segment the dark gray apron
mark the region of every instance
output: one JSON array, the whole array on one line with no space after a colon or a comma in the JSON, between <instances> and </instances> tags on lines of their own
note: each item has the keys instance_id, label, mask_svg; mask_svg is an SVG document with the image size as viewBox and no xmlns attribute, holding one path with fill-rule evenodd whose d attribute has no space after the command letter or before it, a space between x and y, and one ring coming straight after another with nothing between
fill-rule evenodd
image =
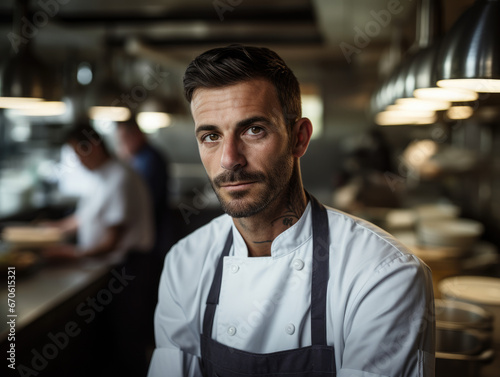
<instances>
[{"instance_id":1,"label":"dark gray apron","mask_svg":"<svg viewBox=\"0 0 500 377\"><path fill-rule=\"evenodd\" d=\"M251 353L226 346L212 339L211 336L216 308L218 304L222 278L223 258L229 254L233 239L231 230L220 258L207 300L201 337L201 346L202 366L205 377L241 377L245 376L316 377L336 376L336 366L333 346L328 346L326 340L326 298L329 273L329 264L328 237L329 233L326 209L313 197L309 195L312 206L313 232L313 260L311 298L311 325L312 345L307 347L264 354Z\"/></svg>"}]
</instances>

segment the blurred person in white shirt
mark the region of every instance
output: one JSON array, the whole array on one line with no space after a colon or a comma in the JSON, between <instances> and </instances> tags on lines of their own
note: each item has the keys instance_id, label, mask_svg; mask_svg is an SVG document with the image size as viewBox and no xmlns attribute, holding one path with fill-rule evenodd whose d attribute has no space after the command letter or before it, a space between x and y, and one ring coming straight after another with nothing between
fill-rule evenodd
<instances>
[{"instance_id":1,"label":"blurred person in white shirt","mask_svg":"<svg viewBox=\"0 0 500 377\"><path fill-rule=\"evenodd\" d=\"M128 251L148 252L153 244L154 231L151 199L147 189L141 177L129 167L119 161L111 155L102 137L89 124L80 124L69 132L67 136L67 142L75 152L82 164L91 174L86 177L92 180L89 185L90 189L85 191L79 199L75 213L58 221L53 222L49 225L57 226L66 234L76 234L77 244L61 244L48 248L43 252L46 257L72 259L108 253L112 253L119 261Z\"/></svg>"}]
</instances>

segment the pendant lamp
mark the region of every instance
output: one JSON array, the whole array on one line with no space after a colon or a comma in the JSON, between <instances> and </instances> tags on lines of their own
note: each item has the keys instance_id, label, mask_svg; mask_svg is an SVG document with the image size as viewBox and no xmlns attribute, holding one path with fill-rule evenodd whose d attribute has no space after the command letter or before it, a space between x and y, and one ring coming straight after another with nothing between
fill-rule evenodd
<instances>
[{"instance_id":1,"label":"pendant lamp","mask_svg":"<svg viewBox=\"0 0 500 377\"><path fill-rule=\"evenodd\" d=\"M119 86L115 80L111 79L103 79L89 88L88 99L88 115L90 119L98 121L125 121L129 119L131 115L131 111L130 110L121 99L127 92Z\"/></svg>"},{"instance_id":2,"label":"pendant lamp","mask_svg":"<svg viewBox=\"0 0 500 377\"><path fill-rule=\"evenodd\" d=\"M464 102L475 101L478 97L476 92L464 89L452 88L447 89L436 86L436 67L441 35L442 9L440 0L422 0L419 5L418 19L417 44L419 50L410 60L403 79L405 83L404 94L401 99L396 101L396 105L401 105L405 110L409 105L409 108L427 110L441 111L449 109L453 102Z\"/></svg>"},{"instance_id":3,"label":"pendant lamp","mask_svg":"<svg viewBox=\"0 0 500 377\"><path fill-rule=\"evenodd\" d=\"M119 84L115 78L115 73L113 69L114 58L112 49L107 40L105 46L105 52L101 61L101 71L97 74L94 82L89 86L86 98L85 105L88 110L88 117L94 121L107 122L116 122L129 120L132 114L127 104L127 98L130 94L130 90L126 90Z\"/></svg>"},{"instance_id":4,"label":"pendant lamp","mask_svg":"<svg viewBox=\"0 0 500 377\"><path fill-rule=\"evenodd\" d=\"M437 85L446 88L462 88L469 89L479 92L500 93L500 0L477 0L458 20L445 37L439 51L439 56L437 70Z\"/></svg>"},{"instance_id":5,"label":"pendant lamp","mask_svg":"<svg viewBox=\"0 0 500 377\"><path fill-rule=\"evenodd\" d=\"M172 109L169 105L169 100L163 97L151 97L139 105L136 117L137 125L145 132L152 133L161 128L164 128L170 126L172 122Z\"/></svg>"},{"instance_id":6,"label":"pendant lamp","mask_svg":"<svg viewBox=\"0 0 500 377\"><path fill-rule=\"evenodd\" d=\"M29 109L31 104L45 100L58 100L60 97L60 88L48 67L39 60L32 52L31 47L33 40L24 38L16 47L12 49L11 55L3 68L0 80L0 108L22 109ZM22 37L22 18L27 16L27 0L17 0L14 5L13 26L13 33L10 38Z\"/></svg>"}]
</instances>

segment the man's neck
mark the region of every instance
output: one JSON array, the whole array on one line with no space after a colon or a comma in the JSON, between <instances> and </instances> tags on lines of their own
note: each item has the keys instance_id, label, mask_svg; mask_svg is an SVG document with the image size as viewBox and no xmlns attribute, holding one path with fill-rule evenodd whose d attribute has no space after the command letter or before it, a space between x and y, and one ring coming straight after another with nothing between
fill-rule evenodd
<instances>
[{"instance_id":1,"label":"man's neck","mask_svg":"<svg viewBox=\"0 0 500 377\"><path fill-rule=\"evenodd\" d=\"M258 214L251 217L233 219L235 225L242 236L247 246L249 255L253 257L258 256L271 256L271 244L276 237L296 223L302 215L307 205L307 198L300 179L290 186L284 194L279 197L265 210Z\"/></svg>"}]
</instances>

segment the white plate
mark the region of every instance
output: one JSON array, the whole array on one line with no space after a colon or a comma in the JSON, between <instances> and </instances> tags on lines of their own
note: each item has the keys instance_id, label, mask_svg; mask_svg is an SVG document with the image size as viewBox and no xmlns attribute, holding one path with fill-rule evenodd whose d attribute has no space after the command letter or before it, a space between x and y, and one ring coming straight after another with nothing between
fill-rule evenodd
<instances>
[{"instance_id":1,"label":"white plate","mask_svg":"<svg viewBox=\"0 0 500 377\"><path fill-rule=\"evenodd\" d=\"M421 220L442 219L456 218L459 215L460 211L459 207L449 204L429 204L425 205L416 206L414 209L417 219Z\"/></svg>"},{"instance_id":2,"label":"white plate","mask_svg":"<svg viewBox=\"0 0 500 377\"><path fill-rule=\"evenodd\" d=\"M470 248L473 244L481 235L484 229L482 224L476 221L467 219L442 219L438 220L426 220L419 223L417 228L418 238L421 244L432 246L432 245L444 247L456 247L464 249Z\"/></svg>"},{"instance_id":3,"label":"white plate","mask_svg":"<svg viewBox=\"0 0 500 377\"><path fill-rule=\"evenodd\" d=\"M444 296L464 301L500 307L500 278L473 276L459 276L457 277L448 278L439 283L439 290Z\"/></svg>"}]
</instances>

